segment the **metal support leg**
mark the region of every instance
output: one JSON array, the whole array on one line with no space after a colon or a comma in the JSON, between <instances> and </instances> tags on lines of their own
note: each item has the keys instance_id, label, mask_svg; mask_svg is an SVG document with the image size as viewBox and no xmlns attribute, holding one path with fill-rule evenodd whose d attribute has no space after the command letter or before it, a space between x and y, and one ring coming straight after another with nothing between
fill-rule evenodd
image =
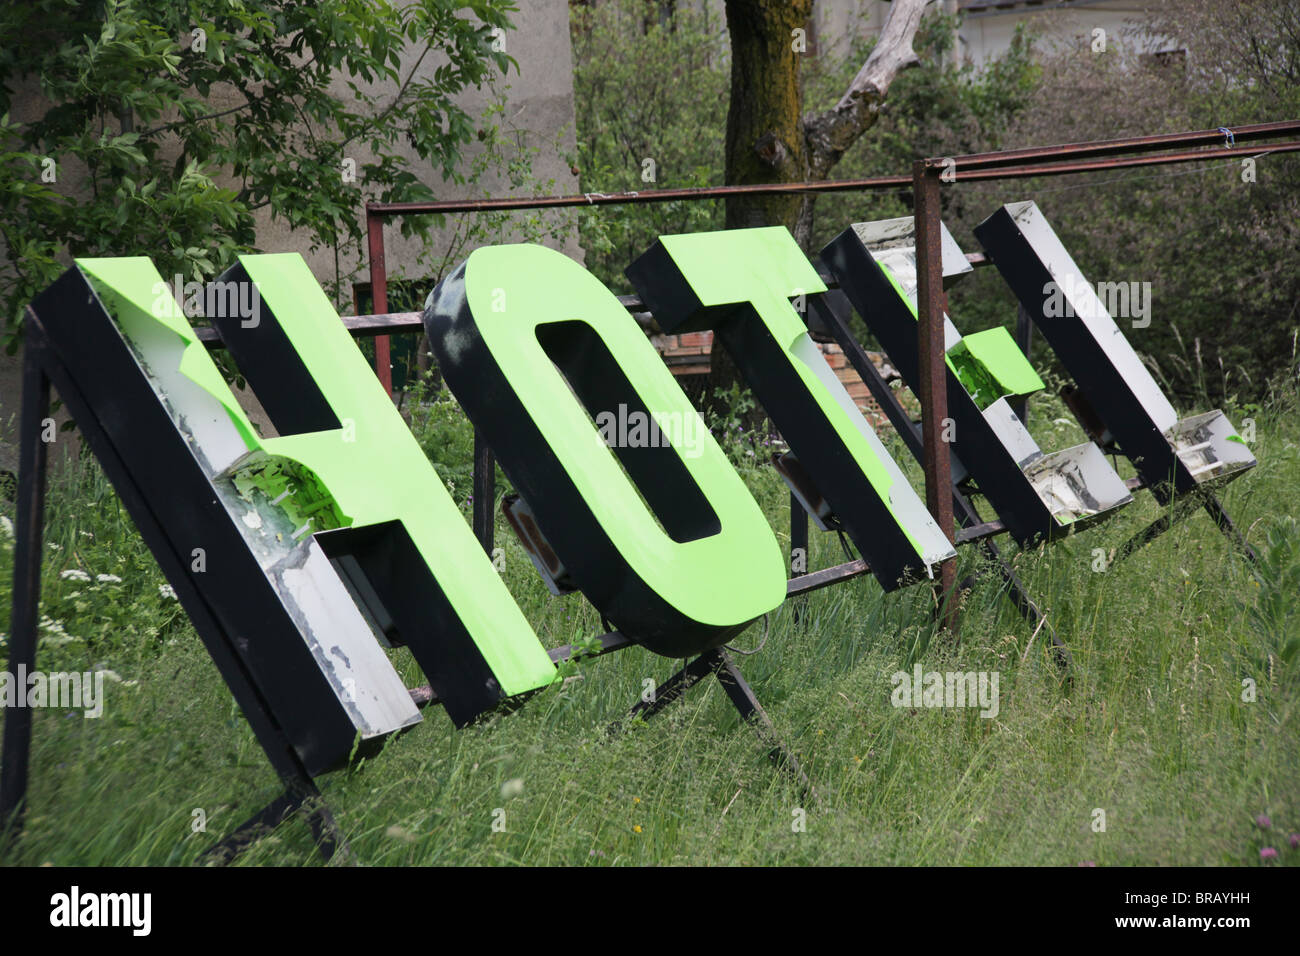
<instances>
[{"instance_id":1,"label":"metal support leg","mask_svg":"<svg viewBox=\"0 0 1300 956\"><path fill-rule=\"evenodd\" d=\"M1118 549L1113 564L1118 563L1152 542L1176 523L1187 518L1202 506L1215 522L1220 531L1232 542L1245 557L1253 563L1258 562L1258 555L1229 517L1216 496L1207 491L1193 491L1183 496L1168 506L1161 516L1133 536Z\"/></svg>"},{"instance_id":2,"label":"metal support leg","mask_svg":"<svg viewBox=\"0 0 1300 956\"><path fill-rule=\"evenodd\" d=\"M657 686L652 699L648 701L642 699L630 711L629 718L634 718L639 715L646 719L658 713L683 695L686 691L712 672L715 665L706 653L688 663L665 682Z\"/></svg>"},{"instance_id":3,"label":"metal support leg","mask_svg":"<svg viewBox=\"0 0 1300 956\"><path fill-rule=\"evenodd\" d=\"M942 283L940 200L940 168L925 160L915 160L913 167L913 186L916 254L919 380L917 393L922 409L922 438L926 505L944 535L953 541L954 531L950 448L942 439L943 423L947 416L947 384L944 345L944 315L946 299ZM959 597L956 590L956 558L940 562L938 587L941 626L955 633L959 622Z\"/></svg>"},{"instance_id":4,"label":"metal support leg","mask_svg":"<svg viewBox=\"0 0 1300 956\"><path fill-rule=\"evenodd\" d=\"M640 701L629 712L629 717L641 716L649 718L680 698L691 687L711 674L715 675L742 719L753 727L763 742L770 747L769 757L789 772L799 786L806 800L816 801L816 792L793 753L781 742L770 719L742 674L723 649L715 647L694 659L657 688L652 702ZM617 732L622 724L614 724L610 732Z\"/></svg>"},{"instance_id":5,"label":"metal support leg","mask_svg":"<svg viewBox=\"0 0 1300 956\"><path fill-rule=\"evenodd\" d=\"M1150 543L1167 531L1177 522L1188 516L1204 503L1199 496L1194 493L1177 499L1168 505L1160 517L1135 534L1118 549L1112 565L1119 563Z\"/></svg>"},{"instance_id":6,"label":"metal support leg","mask_svg":"<svg viewBox=\"0 0 1300 956\"><path fill-rule=\"evenodd\" d=\"M386 259L383 226L384 219L367 209L367 236L372 308L376 314L388 313ZM389 335L380 335L375 337L376 373L387 394L392 397L392 374L390 340Z\"/></svg>"},{"instance_id":7,"label":"metal support leg","mask_svg":"<svg viewBox=\"0 0 1300 956\"><path fill-rule=\"evenodd\" d=\"M1054 650L1054 657L1058 666L1067 672L1072 663L1072 655L1044 614L1028 594L1018 576L1008 561L1002 557L998 548L991 539L985 538L980 541L981 550L995 565L997 572L1007 587L1008 594L1017 610L1025 620L1036 628L1043 627L1047 633L1047 638ZM969 528L980 523L981 519L972 501L954 489L954 503L958 521Z\"/></svg>"},{"instance_id":8,"label":"metal support leg","mask_svg":"<svg viewBox=\"0 0 1300 956\"><path fill-rule=\"evenodd\" d=\"M815 802L818 796L809 779L802 769L795 754L789 750L779 738L769 717L746 680L724 649L719 648L709 652L716 660L714 672L731 701L743 719L751 724L765 744L770 747L769 758L784 768L794 778L806 800Z\"/></svg>"},{"instance_id":9,"label":"metal support leg","mask_svg":"<svg viewBox=\"0 0 1300 956\"><path fill-rule=\"evenodd\" d=\"M1018 307L1015 341L1027 359L1029 358L1032 344L1033 323L1027 310L1022 305ZM1013 410L1022 423L1027 427L1028 396L1020 396L1010 403Z\"/></svg>"},{"instance_id":10,"label":"metal support leg","mask_svg":"<svg viewBox=\"0 0 1300 956\"><path fill-rule=\"evenodd\" d=\"M199 859L200 865L227 865L263 837L268 835L295 814L303 814L311 829L317 850L327 862L352 862L351 850L314 783L308 779L290 781L286 791L261 810L242 823L226 838L209 848Z\"/></svg>"},{"instance_id":11,"label":"metal support leg","mask_svg":"<svg viewBox=\"0 0 1300 956\"><path fill-rule=\"evenodd\" d=\"M1204 505L1205 509L1225 536L1231 540L1246 558L1253 563L1258 563L1259 559L1258 554L1248 542L1223 508L1217 497L1212 494L1207 493L1204 498Z\"/></svg>"},{"instance_id":12,"label":"metal support leg","mask_svg":"<svg viewBox=\"0 0 1300 956\"><path fill-rule=\"evenodd\" d=\"M790 538L791 578L798 577L807 573L809 538L809 523L807 513L795 495L790 493ZM796 597L791 606L792 619L797 625L800 621L803 602ZM802 570L795 570L800 566Z\"/></svg>"},{"instance_id":13,"label":"metal support leg","mask_svg":"<svg viewBox=\"0 0 1300 956\"><path fill-rule=\"evenodd\" d=\"M49 413L50 384L42 364L45 345L38 336L30 336L24 348L16 534L14 561L13 598L8 669L11 675L35 671L40 595L45 492L47 472L47 446L40 436ZM23 698L6 715L0 764L0 847L21 831L28 779L33 710L25 705L25 687L18 689Z\"/></svg>"}]
</instances>

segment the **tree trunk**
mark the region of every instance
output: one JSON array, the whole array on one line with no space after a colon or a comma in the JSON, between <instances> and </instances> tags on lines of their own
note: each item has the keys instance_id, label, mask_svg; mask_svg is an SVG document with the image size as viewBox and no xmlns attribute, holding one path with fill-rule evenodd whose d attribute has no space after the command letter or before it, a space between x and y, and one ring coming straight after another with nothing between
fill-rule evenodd
<instances>
[{"instance_id":1,"label":"tree trunk","mask_svg":"<svg viewBox=\"0 0 1300 956\"><path fill-rule=\"evenodd\" d=\"M725 140L725 168L727 185L802 181L805 170L805 138L801 123L802 100L795 30L804 30L812 10L812 0L726 0L726 14L731 46L731 88ZM797 196L730 197L726 202L726 228L772 225L795 226L800 203Z\"/></svg>"},{"instance_id":2,"label":"tree trunk","mask_svg":"<svg viewBox=\"0 0 1300 956\"><path fill-rule=\"evenodd\" d=\"M731 80L725 144L725 182L729 185L802 181L805 171L805 141L801 121L802 103L796 30L805 30L812 11L813 0L726 0L725 8L731 48ZM798 196L769 195L730 197L726 200L726 229L779 225L795 228L801 205ZM715 389L728 389L740 378L733 362L716 340L711 348L708 404L712 404ZM763 416L757 411L746 427L759 426Z\"/></svg>"},{"instance_id":3,"label":"tree trunk","mask_svg":"<svg viewBox=\"0 0 1300 956\"><path fill-rule=\"evenodd\" d=\"M797 41L812 15L813 0L726 0L726 14L731 46L731 84L725 147L726 184L731 185L825 180L843 154L876 120L890 85L899 71L918 62L911 45L922 15L930 0L893 0L875 48L837 104L829 110L803 118L799 66L802 44ZM807 252L811 243L815 196L773 195L727 198L725 224L728 229L784 224ZM728 387L738 378L733 362L716 343L711 352L710 390Z\"/></svg>"}]
</instances>

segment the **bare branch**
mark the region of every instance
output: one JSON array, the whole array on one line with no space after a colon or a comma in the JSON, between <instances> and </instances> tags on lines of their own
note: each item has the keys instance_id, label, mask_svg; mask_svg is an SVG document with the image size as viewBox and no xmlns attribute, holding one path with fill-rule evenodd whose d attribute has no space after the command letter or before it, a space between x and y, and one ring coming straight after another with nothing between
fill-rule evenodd
<instances>
[{"instance_id":1,"label":"bare branch","mask_svg":"<svg viewBox=\"0 0 1300 956\"><path fill-rule=\"evenodd\" d=\"M933 0L893 0L874 49L834 108L804 117L803 124L808 150L807 156L809 179L824 179L843 154L876 120L890 85L902 70L919 62L912 44L923 14Z\"/></svg>"}]
</instances>

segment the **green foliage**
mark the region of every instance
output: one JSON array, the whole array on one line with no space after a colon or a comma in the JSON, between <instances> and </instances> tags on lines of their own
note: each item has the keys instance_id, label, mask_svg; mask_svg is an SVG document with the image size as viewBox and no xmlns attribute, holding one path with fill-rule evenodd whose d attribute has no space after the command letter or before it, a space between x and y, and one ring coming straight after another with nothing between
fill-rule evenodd
<instances>
[{"instance_id":1,"label":"green foliage","mask_svg":"<svg viewBox=\"0 0 1300 956\"><path fill-rule=\"evenodd\" d=\"M923 585L884 595L869 577L819 591L775 611L764 651L739 660L783 740L797 752L821 797L810 804L768 759L769 747L736 717L717 681L704 681L652 721L623 721L649 679L661 682L681 664L633 648L566 668L567 681L459 732L438 710L355 769L320 778L321 788L360 861L367 864L714 865L841 864L1258 865L1261 836L1252 820L1267 813L1276 829L1300 819L1300 720L1294 683L1268 683L1240 596L1255 594L1252 571L1202 514L1181 523L1149 547L1104 573L1093 572L1092 548L1114 546L1160 513L1146 493L1115 519L1046 548L1004 552L1074 655L1073 681L1063 685L1044 638L1016 614L996 577L981 577L964 603L960 644L933 632L930 590ZM43 709L35 714L31 801L24 835L4 862L21 865L186 864L279 792L279 784L178 604L159 593L162 577L93 461L61 474L52 487L41 614L62 627L43 629L38 662L44 670L112 668L101 719ZM1224 503L1259 546L1263 528L1289 512L1300 477L1300 432L1292 405L1259 411L1258 468L1226 488ZM502 520L496 522L506 584L543 642L550 648L601 632L600 618L580 595L552 598ZM1000 676L1000 712L995 720L960 711L892 707L891 675L919 651L925 670L996 671ZM468 462L472 430L454 403L438 401L414 427L444 478ZM294 820L250 849L245 865L313 865L310 830ZM784 543L788 496L770 467L740 471ZM810 569L843 561L835 536L812 533ZM8 608L13 542L0 530L0 615ZM408 685L422 680L407 651L390 654ZM959 578L983 567L976 549L963 548ZM123 578L121 583L65 579L73 569ZM1108 833L1088 827L1095 807L1108 810ZM792 808L807 810L807 832L791 832ZM1277 863L1295 865L1300 856L1282 840ZM207 833L191 829L195 807L206 809ZM1245 677L1258 680L1258 700L1242 700ZM505 831L492 833L493 810L505 807ZM756 647L758 624L734 644ZM1296 608L1295 587L1275 592Z\"/></svg>"},{"instance_id":2,"label":"green foliage","mask_svg":"<svg viewBox=\"0 0 1300 956\"><path fill-rule=\"evenodd\" d=\"M923 18L913 44L921 64L898 75L891 87L878 120L841 159L833 171L834 178L848 179L909 173L916 157L964 154L1021 145L1006 141L1008 124L1028 105L1040 76L1034 57L1034 34L1023 24L1018 25L1008 50L978 70L967 63L956 69L947 61L953 40L954 17L935 12ZM911 214L910 189L895 194L878 192L828 194L818 198L812 250L818 250L850 223ZM828 108L839 98L874 47L875 37L855 38L842 53L838 49L805 61L805 109L810 112ZM952 215L948 205L960 201L960 194L950 189L944 193L945 217Z\"/></svg>"},{"instance_id":3,"label":"green foliage","mask_svg":"<svg viewBox=\"0 0 1300 956\"><path fill-rule=\"evenodd\" d=\"M614 192L719 185L723 182L723 146L729 82L725 22L707 8L682 5L670 19L647 22L645 0L615 0L571 9L579 171L584 192ZM622 270L660 235L720 229L724 222L721 202L670 202L581 211L579 226L588 268L615 291L631 291ZM653 162L653 180L642 179L652 171L645 161Z\"/></svg>"},{"instance_id":4,"label":"green foliage","mask_svg":"<svg viewBox=\"0 0 1300 956\"><path fill-rule=\"evenodd\" d=\"M1253 568L1252 579L1256 589L1255 603L1245 605L1250 626L1259 642L1258 662L1264 673L1279 681L1293 676L1297 655L1300 650L1300 609L1297 605L1297 597L1300 593L1300 525L1293 516L1287 515L1276 518L1265 528L1266 546L1261 550L1259 563Z\"/></svg>"},{"instance_id":5,"label":"green foliage","mask_svg":"<svg viewBox=\"0 0 1300 956\"><path fill-rule=\"evenodd\" d=\"M229 265L234 255L254 248L254 212L268 206L273 217L305 233L312 248L356 249L364 231L357 212L366 200L409 201L434 199L433 189L416 177L400 148L408 147L447 181L465 183L464 150L480 135L456 97L514 63L492 44L492 31L508 29L512 0L418 0L412 3L342 0L321 4L260 0L214 5L203 0L109 0L94 3L36 0L0 7L0 233L7 255L0 269L11 348L24 305L60 272L68 256L150 254L163 274L205 280ZM443 61L430 76L416 71L431 56ZM425 224L407 220L401 227L408 234Z\"/></svg>"},{"instance_id":6,"label":"green foliage","mask_svg":"<svg viewBox=\"0 0 1300 956\"><path fill-rule=\"evenodd\" d=\"M1213 406L1234 400L1259 400L1297 373L1296 335L1300 330L1300 273L1294 268L1300 249L1300 159L1290 155L1259 156L1260 148L1240 142L1238 158L1141 170L1113 170L1051 179L961 184L945 192L945 217L960 242L973 246L969 230L1000 203L1034 198L1090 282L1115 281L1151 283L1150 325L1143 328L1118 320L1130 342L1160 373L1177 405ZM1300 112L1300 8L1291 0L1227 3L1216 0L1170 0L1133 22L1124 36L1110 36L1105 53L1094 53L1086 36L1043 56L1040 86L1006 131L1006 145L1046 145L1294 119ZM980 277L954 287L954 315L977 326L1010 321L1016 305L996 287L996 277ZM1168 37L1185 50L1182 55L1155 53L1169 45Z\"/></svg>"},{"instance_id":7,"label":"green foliage","mask_svg":"<svg viewBox=\"0 0 1300 956\"><path fill-rule=\"evenodd\" d=\"M434 466L435 470L458 504L468 513L473 487L474 428L462 409L448 390L443 390L437 400L427 400L427 389L420 383L415 383L404 396L404 414L414 435Z\"/></svg>"},{"instance_id":8,"label":"green foliage","mask_svg":"<svg viewBox=\"0 0 1300 956\"><path fill-rule=\"evenodd\" d=\"M693 6L679 6L670 18L647 18L645 0L617 0L572 10L579 162L585 192L609 192L722 184L724 178L723 148L730 76L724 22ZM1020 28L1009 51L982 71L944 67L944 55L952 41L952 18L934 14L924 19L915 44L923 66L903 73L892 87L883 115L834 170L836 179L889 174L908 170L914 156L997 148L1009 118L1023 109L1037 79L1029 33ZM613 289L630 292L621 270L660 235L723 228L724 210L720 201L668 203L583 211L579 222L588 267ZM871 51L875 38L859 38L803 61L805 111L814 113L835 103ZM830 239L848 222L906 213L905 195L830 194L817 199L820 226L814 233L814 249ZM656 181L647 184L641 177L645 159L655 160Z\"/></svg>"}]
</instances>

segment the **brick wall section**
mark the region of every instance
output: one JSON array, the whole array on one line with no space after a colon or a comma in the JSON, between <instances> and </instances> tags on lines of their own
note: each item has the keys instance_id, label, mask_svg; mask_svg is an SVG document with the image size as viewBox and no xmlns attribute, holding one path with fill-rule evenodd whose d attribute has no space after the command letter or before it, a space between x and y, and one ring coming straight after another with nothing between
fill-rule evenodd
<instances>
[{"instance_id":1,"label":"brick wall section","mask_svg":"<svg viewBox=\"0 0 1300 956\"><path fill-rule=\"evenodd\" d=\"M710 369L710 354L713 332L693 332L679 335L652 335L651 342L664 359L675 376L684 377L708 374ZM853 369L838 345L831 343L818 343L823 356L845 387L848 393L877 431L890 429L887 421L865 384ZM879 368L882 363L881 357L875 353L867 353Z\"/></svg>"}]
</instances>

